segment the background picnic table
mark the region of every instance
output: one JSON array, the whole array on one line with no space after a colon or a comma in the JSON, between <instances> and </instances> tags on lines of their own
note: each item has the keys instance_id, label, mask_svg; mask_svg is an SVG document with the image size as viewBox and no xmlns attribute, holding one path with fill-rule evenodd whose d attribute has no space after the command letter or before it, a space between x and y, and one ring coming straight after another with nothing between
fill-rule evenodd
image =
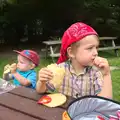
<instances>
[{"instance_id":1,"label":"background picnic table","mask_svg":"<svg viewBox=\"0 0 120 120\"><path fill-rule=\"evenodd\" d=\"M119 57L118 50L119 48L120 50L120 45L116 45L115 41L119 38L116 37L99 37L100 43L100 47L99 45L98 51L103 51L114 50L114 51L117 57L118 55ZM50 56L52 59L54 63L54 58L59 57L60 56L60 52L61 40L59 39L60 40L55 40L43 41L43 42L46 46L45 51L47 52L45 54L46 58Z\"/></svg>"}]
</instances>

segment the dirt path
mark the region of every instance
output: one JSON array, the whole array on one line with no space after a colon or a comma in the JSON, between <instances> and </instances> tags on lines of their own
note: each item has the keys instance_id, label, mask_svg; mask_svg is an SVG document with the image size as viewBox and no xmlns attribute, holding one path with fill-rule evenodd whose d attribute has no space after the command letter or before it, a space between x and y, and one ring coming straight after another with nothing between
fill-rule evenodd
<instances>
[{"instance_id":1,"label":"dirt path","mask_svg":"<svg viewBox=\"0 0 120 120\"><path fill-rule=\"evenodd\" d=\"M3 48L0 48L0 57L11 57L12 55L12 57L16 56L16 53L13 52L13 50L17 50L30 49L35 51L42 57L44 57L45 53L42 51L40 50L46 46L39 45L35 45L31 46L30 44L30 48L27 44L27 46L23 45L20 46L16 48L17 47L13 47L9 46L10 47L4 46L0 46Z\"/></svg>"}]
</instances>

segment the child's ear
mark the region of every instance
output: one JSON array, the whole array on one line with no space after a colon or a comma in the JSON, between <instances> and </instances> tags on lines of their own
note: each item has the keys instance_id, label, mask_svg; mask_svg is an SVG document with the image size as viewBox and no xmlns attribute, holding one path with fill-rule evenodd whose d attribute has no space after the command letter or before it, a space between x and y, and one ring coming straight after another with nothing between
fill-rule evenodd
<instances>
[{"instance_id":1,"label":"child's ear","mask_svg":"<svg viewBox=\"0 0 120 120\"><path fill-rule=\"evenodd\" d=\"M67 49L67 53L69 58L75 58L74 52L73 51L71 47L68 47Z\"/></svg>"},{"instance_id":2,"label":"child's ear","mask_svg":"<svg viewBox=\"0 0 120 120\"><path fill-rule=\"evenodd\" d=\"M35 63L34 65L32 62L31 67L30 69L34 69L35 67Z\"/></svg>"}]
</instances>

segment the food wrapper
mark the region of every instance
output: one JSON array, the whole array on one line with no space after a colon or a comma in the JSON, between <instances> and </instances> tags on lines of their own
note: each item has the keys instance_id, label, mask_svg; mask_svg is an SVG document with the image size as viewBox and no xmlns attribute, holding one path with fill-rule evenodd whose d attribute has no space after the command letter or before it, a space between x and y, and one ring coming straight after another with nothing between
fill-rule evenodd
<instances>
[{"instance_id":1,"label":"food wrapper","mask_svg":"<svg viewBox=\"0 0 120 120\"><path fill-rule=\"evenodd\" d=\"M16 86L12 84L12 83L5 80L1 78L0 79L0 94L2 94L12 90L15 88L16 88Z\"/></svg>"},{"instance_id":2,"label":"food wrapper","mask_svg":"<svg viewBox=\"0 0 120 120\"><path fill-rule=\"evenodd\" d=\"M64 111L64 113L62 115L62 120L71 120L67 112L68 111Z\"/></svg>"},{"instance_id":3,"label":"food wrapper","mask_svg":"<svg viewBox=\"0 0 120 120\"><path fill-rule=\"evenodd\" d=\"M65 69L62 67L60 67L56 64L50 64L52 65L48 65L47 67L49 70L53 72L53 79L49 82L54 85L55 88L59 88L61 85L65 75Z\"/></svg>"}]
</instances>

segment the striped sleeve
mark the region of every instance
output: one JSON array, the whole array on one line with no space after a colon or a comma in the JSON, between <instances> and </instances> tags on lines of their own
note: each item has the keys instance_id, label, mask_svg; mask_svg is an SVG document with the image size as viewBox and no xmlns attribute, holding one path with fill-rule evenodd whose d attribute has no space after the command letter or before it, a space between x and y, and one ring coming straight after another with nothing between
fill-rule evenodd
<instances>
[{"instance_id":1,"label":"striped sleeve","mask_svg":"<svg viewBox=\"0 0 120 120\"><path fill-rule=\"evenodd\" d=\"M95 81L94 81L95 95L96 95L101 92L103 83L103 76L101 72L100 71L96 71L98 72L95 72Z\"/></svg>"}]
</instances>

